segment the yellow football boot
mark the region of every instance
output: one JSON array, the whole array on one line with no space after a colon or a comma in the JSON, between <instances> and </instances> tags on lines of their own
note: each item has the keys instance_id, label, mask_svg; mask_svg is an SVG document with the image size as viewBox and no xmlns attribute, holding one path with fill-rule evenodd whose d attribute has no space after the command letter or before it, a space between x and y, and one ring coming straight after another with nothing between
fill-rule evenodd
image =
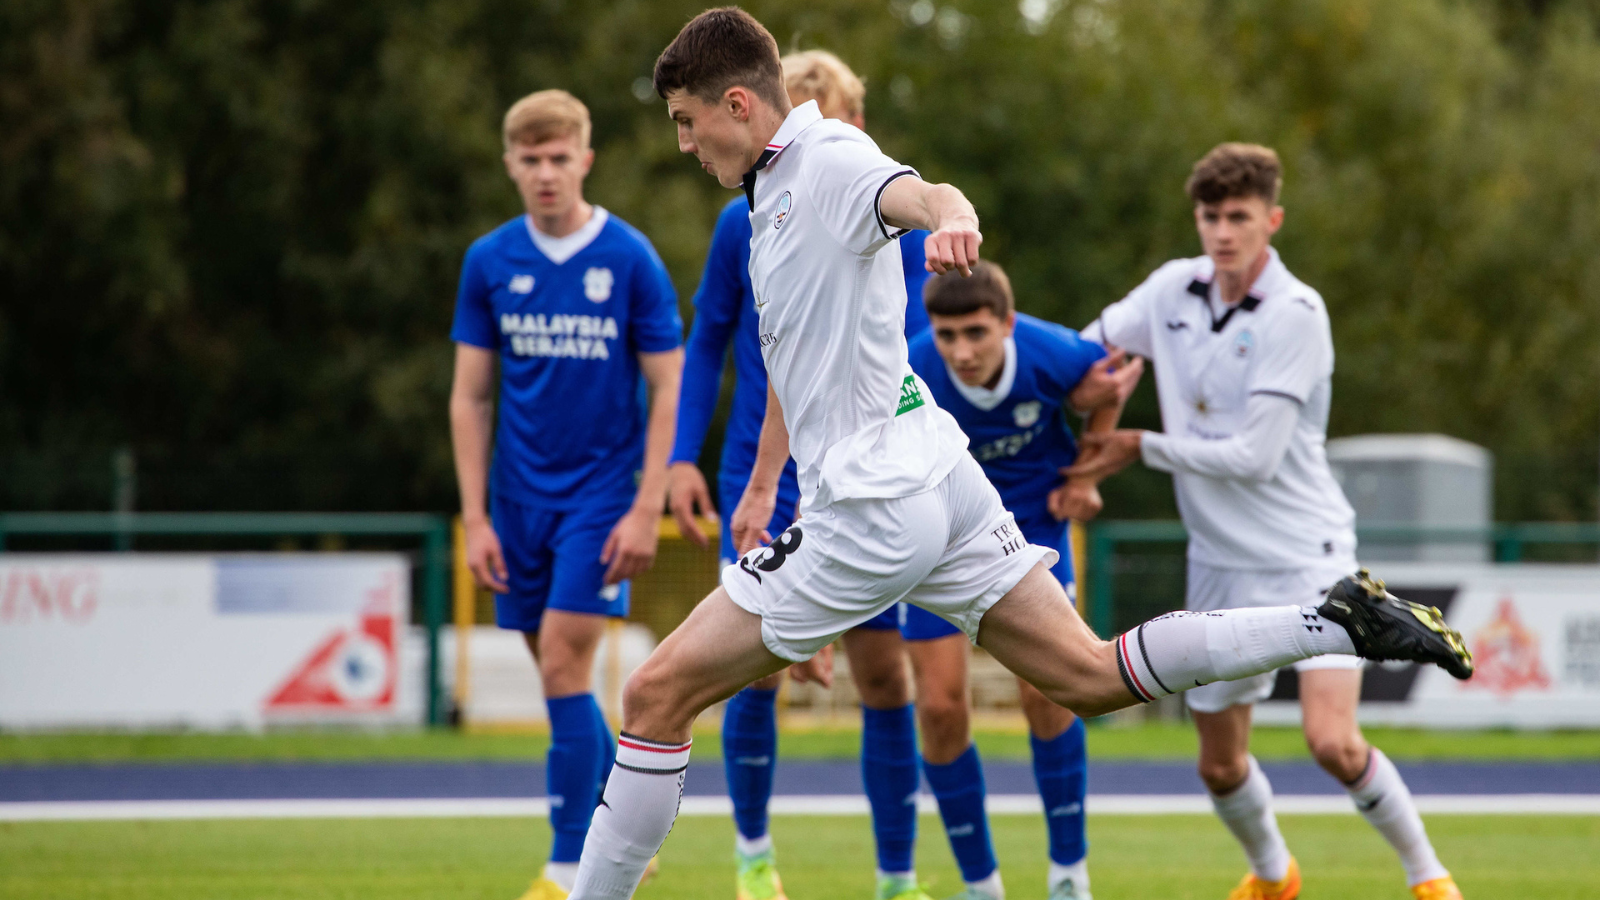
<instances>
[{"instance_id":1,"label":"yellow football boot","mask_svg":"<svg viewBox=\"0 0 1600 900\"><path fill-rule=\"evenodd\" d=\"M787 900L775 863L775 854L770 849L762 853L747 855L736 851L736 900Z\"/></svg>"},{"instance_id":2,"label":"yellow football boot","mask_svg":"<svg viewBox=\"0 0 1600 900\"><path fill-rule=\"evenodd\" d=\"M1463 900L1461 892L1451 877L1447 875L1443 877L1423 882L1412 887L1411 891L1416 900Z\"/></svg>"},{"instance_id":3,"label":"yellow football boot","mask_svg":"<svg viewBox=\"0 0 1600 900\"><path fill-rule=\"evenodd\" d=\"M1291 857L1287 873L1281 881L1270 882L1260 879L1253 874L1248 874L1228 896L1226 900L1296 900L1299 896L1301 888L1301 876L1297 861Z\"/></svg>"},{"instance_id":4,"label":"yellow football boot","mask_svg":"<svg viewBox=\"0 0 1600 900\"><path fill-rule=\"evenodd\" d=\"M541 876L533 880L527 891L518 900L566 900L568 892L557 884Z\"/></svg>"}]
</instances>

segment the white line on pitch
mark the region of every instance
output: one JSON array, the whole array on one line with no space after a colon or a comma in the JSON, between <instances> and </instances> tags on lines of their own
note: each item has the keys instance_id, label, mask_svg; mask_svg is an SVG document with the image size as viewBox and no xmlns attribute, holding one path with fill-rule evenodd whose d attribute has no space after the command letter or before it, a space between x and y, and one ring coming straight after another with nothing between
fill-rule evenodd
<instances>
[{"instance_id":1,"label":"white line on pitch","mask_svg":"<svg viewBox=\"0 0 1600 900\"><path fill-rule=\"evenodd\" d=\"M53 801L0 803L0 821L242 819L253 818L387 818L545 817L549 806L543 798L428 799L189 800L185 801ZM1600 795L1523 794L1519 795L1416 795L1417 807L1425 814L1501 814L1600 815ZM1209 814L1212 806L1205 795L1089 795L1087 802L1088 813L1108 815ZM781 815L835 816L868 814L867 798L859 795L783 795L772 797L771 812ZM1286 814L1353 814L1353 809L1347 797L1335 795L1280 795L1274 799L1277 811ZM1037 795L991 795L986 803L991 814L1039 814L1043 808ZM683 798L682 816L730 816L732 804L726 797L692 796ZM932 797L919 797L919 811L926 813L937 811Z\"/></svg>"}]
</instances>

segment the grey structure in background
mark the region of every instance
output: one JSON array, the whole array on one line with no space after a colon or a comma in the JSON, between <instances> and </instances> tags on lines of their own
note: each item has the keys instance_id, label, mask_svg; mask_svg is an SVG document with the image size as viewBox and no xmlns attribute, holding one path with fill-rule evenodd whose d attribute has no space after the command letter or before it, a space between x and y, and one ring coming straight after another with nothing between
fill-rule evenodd
<instances>
[{"instance_id":1,"label":"grey structure in background","mask_svg":"<svg viewBox=\"0 0 1600 900\"><path fill-rule=\"evenodd\" d=\"M1327 442L1327 455L1334 474L1356 512L1358 528L1488 529L1492 522L1493 455L1486 448L1446 435L1379 434L1340 438ZM1492 558L1491 543L1485 541L1458 541L1376 540L1370 534L1363 538L1357 556L1370 561L1486 561Z\"/></svg>"}]
</instances>

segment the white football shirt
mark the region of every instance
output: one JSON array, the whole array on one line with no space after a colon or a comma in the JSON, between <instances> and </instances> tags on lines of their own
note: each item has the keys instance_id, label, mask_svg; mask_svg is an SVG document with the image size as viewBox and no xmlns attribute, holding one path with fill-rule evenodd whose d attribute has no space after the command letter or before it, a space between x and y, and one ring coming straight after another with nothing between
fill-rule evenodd
<instances>
[{"instance_id":1,"label":"white football shirt","mask_svg":"<svg viewBox=\"0 0 1600 900\"><path fill-rule=\"evenodd\" d=\"M1270 260L1243 302L1229 309L1219 299L1210 257L1175 260L1161 267L1124 299L1106 308L1084 333L1152 360L1165 433L1145 435L1143 453L1146 463L1172 472L1180 513L1189 532L1189 558L1218 568L1277 569L1354 564L1354 513L1328 467L1325 450L1334 356L1329 320L1320 294L1291 275L1273 249ZM1196 441L1224 441L1244 433L1251 396L1266 394L1277 396L1299 407L1283 456L1268 478L1224 477L1185 469L1185 446L1197 447Z\"/></svg>"},{"instance_id":2,"label":"white football shirt","mask_svg":"<svg viewBox=\"0 0 1600 900\"><path fill-rule=\"evenodd\" d=\"M878 207L883 191L894 179L916 173L884 155L870 138L851 125L822 117L815 101L794 108L744 181L752 227L750 270L764 362L790 434L790 451L797 464L803 511L846 499L904 497L936 486L966 452L967 438L910 368L904 336L905 286L897 232L883 221Z\"/></svg>"}]
</instances>

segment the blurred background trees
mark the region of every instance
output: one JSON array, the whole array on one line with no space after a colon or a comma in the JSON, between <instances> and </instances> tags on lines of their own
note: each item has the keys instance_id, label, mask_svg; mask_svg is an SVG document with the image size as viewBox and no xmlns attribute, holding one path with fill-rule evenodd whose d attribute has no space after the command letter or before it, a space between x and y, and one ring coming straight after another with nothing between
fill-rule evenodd
<instances>
[{"instance_id":1,"label":"blurred background trees","mask_svg":"<svg viewBox=\"0 0 1600 900\"><path fill-rule=\"evenodd\" d=\"M592 107L598 156L589 197L642 228L656 243L688 308L717 209L731 197L683 156L648 79L654 57L700 3L554 0L214 0L13 0L0 6L0 508L103 508L110 503L113 454L131 448L138 467L138 506L148 509L452 509L455 504L445 413L452 349L447 339L458 264L469 241L520 210L499 163L498 117L521 94L565 86ZM1600 9L1593 0L818 0L806 3L749 3L786 49L831 48L868 79L868 129L892 155L968 192L984 217L986 253L1010 269L1023 310L1079 327L1168 258L1199 253L1181 184L1192 161L1219 140L1272 143L1285 156L1287 223L1277 242L1288 265L1328 299L1339 353L1331 434L1435 430L1484 444L1497 454L1497 519L1593 518L1600 450ZM1166 477L1141 471L1110 486L1108 515L1170 515ZM1143 387L1128 420L1156 427L1153 391Z\"/></svg>"}]
</instances>

